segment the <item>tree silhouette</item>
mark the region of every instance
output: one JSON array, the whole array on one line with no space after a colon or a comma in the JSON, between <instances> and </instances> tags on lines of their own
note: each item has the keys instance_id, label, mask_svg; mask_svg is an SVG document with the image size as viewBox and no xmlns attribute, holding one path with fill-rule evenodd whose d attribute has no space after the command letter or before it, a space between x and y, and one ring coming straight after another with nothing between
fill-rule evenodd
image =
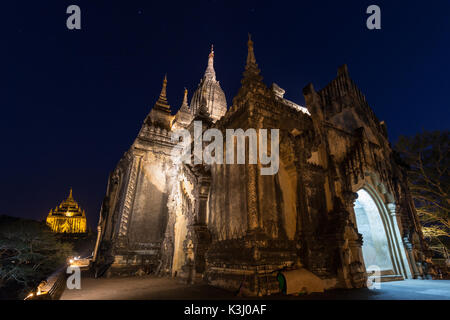
<instances>
[{"instance_id":1,"label":"tree silhouette","mask_svg":"<svg viewBox=\"0 0 450 320\"><path fill-rule=\"evenodd\" d=\"M33 288L65 262L72 252L72 244L65 242L61 242L57 236L51 232L45 224L41 222L4 216L0 216L0 296L7 298L20 298Z\"/></svg>"},{"instance_id":2,"label":"tree silhouette","mask_svg":"<svg viewBox=\"0 0 450 320\"><path fill-rule=\"evenodd\" d=\"M449 168L450 161L449 154L449 131L439 131L429 132L425 131L412 137L401 136L398 141L395 147L401 158L408 166L408 180L409 188L415 204L418 215L422 224L422 230L425 237L430 243L430 249L442 255L445 259L449 258L450 221L449 216L450 208L449 187L450 189Z\"/></svg>"}]
</instances>

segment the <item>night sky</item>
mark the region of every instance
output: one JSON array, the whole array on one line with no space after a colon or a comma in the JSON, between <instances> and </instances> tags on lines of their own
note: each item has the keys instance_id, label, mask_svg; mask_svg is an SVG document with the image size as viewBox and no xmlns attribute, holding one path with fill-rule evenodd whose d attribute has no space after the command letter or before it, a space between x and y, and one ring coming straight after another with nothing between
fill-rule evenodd
<instances>
[{"instance_id":1,"label":"night sky","mask_svg":"<svg viewBox=\"0 0 450 320\"><path fill-rule=\"evenodd\" d=\"M168 99L174 112L180 106L185 86L189 91L189 100L205 70L211 43L215 49L215 69L229 105L238 90L245 63L247 34L251 32L255 45L256 58L267 86L274 82L286 90L285 97L300 104L304 103L302 88L311 81L318 91L335 77L338 66L348 63L350 75L361 89L380 120L386 120L391 142L395 142L399 135L412 135L423 130L449 129L450 49L450 1L301 1L264 3L260 1L184 1L179 3L167 1L19 1L2 2L0 29L2 44L0 54L1 59L0 94L1 116L0 129L2 148L0 160L2 175L0 186L0 214L44 220L49 210L66 198L71 186L75 198L87 212L89 227L94 228L97 223L100 206L105 194L108 175L131 144L159 94L164 73L168 75ZM381 6L382 30L366 29L366 9L371 3ZM66 25L66 9L71 3L81 7L81 30L67 30Z\"/></svg>"}]
</instances>

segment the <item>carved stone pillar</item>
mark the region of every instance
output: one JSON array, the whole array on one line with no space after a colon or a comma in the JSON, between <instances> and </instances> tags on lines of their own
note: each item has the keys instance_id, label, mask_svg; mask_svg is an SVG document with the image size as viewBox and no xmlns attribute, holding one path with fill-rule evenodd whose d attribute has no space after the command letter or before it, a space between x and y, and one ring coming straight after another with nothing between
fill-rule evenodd
<instances>
[{"instance_id":1,"label":"carved stone pillar","mask_svg":"<svg viewBox=\"0 0 450 320\"><path fill-rule=\"evenodd\" d=\"M393 240L395 248L394 249L398 255L400 259L399 260L401 270L399 270L405 278L412 278L413 276L411 272L405 250L405 247L400 245L403 243L401 235L398 225L397 214L397 206L393 203L388 203L387 207L392 228L393 228Z\"/></svg>"},{"instance_id":2,"label":"carved stone pillar","mask_svg":"<svg viewBox=\"0 0 450 320\"><path fill-rule=\"evenodd\" d=\"M258 213L257 200L258 202L256 184L257 165L253 165L249 164L247 167L247 171L248 175L247 180L247 193L248 223L248 232L254 231L259 228L258 217Z\"/></svg>"},{"instance_id":3,"label":"carved stone pillar","mask_svg":"<svg viewBox=\"0 0 450 320\"><path fill-rule=\"evenodd\" d=\"M96 262L99 249L100 242L102 234L102 228L100 224L101 223L101 219L99 222L99 225L97 227L97 237L92 260L94 262Z\"/></svg>"},{"instance_id":4,"label":"carved stone pillar","mask_svg":"<svg viewBox=\"0 0 450 320\"><path fill-rule=\"evenodd\" d=\"M202 225L196 224L191 227L195 236L194 236L195 262L195 269L196 273L203 274L206 268L206 261L205 256L209 246L211 242L211 237L206 225Z\"/></svg>"},{"instance_id":5,"label":"carved stone pillar","mask_svg":"<svg viewBox=\"0 0 450 320\"><path fill-rule=\"evenodd\" d=\"M131 218L132 209L134 201L136 185L141 161L141 157L137 156L132 156L132 163L130 171L124 200L122 206L121 211L121 215L118 235L120 239L121 238L126 237L128 232L129 222Z\"/></svg>"},{"instance_id":6,"label":"carved stone pillar","mask_svg":"<svg viewBox=\"0 0 450 320\"><path fill-rule=\"evenodd\" d=\"M195 272L201 274L205 272L206 266L205 255L208 248L211 242L211 238L207 226L206 222L207 218L207 204L209 193L211 180L208 175L204 175L198 178L199 186L199 202L198 213L196 219L196 223L192 226L191 226L194 237L195 267Z\"/></svg>"},{"instance_id":7,"label":"carved stone pillar","mask_svg":"<svg viewBox=\"0 0 450 320\"><path fill-rule=\"evenodd\" d=\"M403 243L407 252L410 263L410 267L412 268L413 276L414 279L417 279L421 277L421 275L417 267L416 262L414 256L413 250L413 246L411 242L409 240L407 236L406 235L403 239Z\"/></svg>"},{"instance_id":8,"label":"carved stone pillar","mask_svg":"<svg viewBox=\"0 0 450 320\"><path fill-rule=\"evenodd\" d=\"M206 225L207 208L207 204L209 193L211 181L210 177L206 176L202 176L198 178L199 188L199 204L198 213L196 217L196 223L199 224Z\"/></svg>"},{"instance_id":9,"label":"carved stone pillar","mask_svg":"<svg viewBox=\"0 0 450 320\"><path fill-rule=\"evenodd\" d=\"M354 204L358 197L358 195L357 193L348 191L343 193L343 203L346 209L349 214L349 217L352 223L356 226L356 217L354 211Z\"/></svg>"},{"instance_id":10,"label":"carved stone pillar","mask_svg":"<svg viewBox=\"0 0 450 320\"><path fill-rule=\"evenodd\" d=\"M343 237L339 247L342 265L341 275L343 283L349 288L358 288L365 287L367 282L367 277L365 264L362 251L362 246L363 242L362 235L358 232L355 220L354 209L354 203L358 197L357 193L348 191L343 193L344 205L343 211L341 213L340 223L341 227L339 231L343 234L337 236Z\"/></svg>"}]
</instances>

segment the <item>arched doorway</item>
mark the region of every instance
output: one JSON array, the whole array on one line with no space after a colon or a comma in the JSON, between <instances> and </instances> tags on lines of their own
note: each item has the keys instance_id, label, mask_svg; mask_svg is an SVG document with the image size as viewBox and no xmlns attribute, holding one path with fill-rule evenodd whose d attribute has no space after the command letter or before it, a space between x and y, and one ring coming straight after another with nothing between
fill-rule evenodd
<instances>
[{"instance_id":1,"label":"arched doorway","mask_svg":"<svg viewBox=\"0 0 450 320\"><path fill-rule=\"evenodd\" d=\"M363 246L362 248L364 260L367 271L379 271L383 274L394 274L394 268L388 236L386 221L383 221L382 213L380 209L371 194L364 189L360 189L357 193L358 197L355 202L354 209L358 231L363 235Z\"/></svg>"}]
</instances>

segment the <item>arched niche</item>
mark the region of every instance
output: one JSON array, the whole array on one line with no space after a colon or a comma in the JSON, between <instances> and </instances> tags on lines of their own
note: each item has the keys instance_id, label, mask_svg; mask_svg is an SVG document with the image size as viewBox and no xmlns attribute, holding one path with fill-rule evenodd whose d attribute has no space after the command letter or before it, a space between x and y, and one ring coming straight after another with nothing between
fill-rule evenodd
<instances>
[{"instance_id":1,"label":"arched niche","mask_svg":"<svg viewBox=\"0 0 450 320\"><path fill-rule=\"evenodd\" d=\"M277 192L281 197L281 211L281 216L282 226L286 235L289 240L293 240L295 236L297 229L297 182L297 176L294 168L290 167L286 167L282 160L280 162L279 170L275 178L276 180Z\"/></svg>"}]
</instances>

